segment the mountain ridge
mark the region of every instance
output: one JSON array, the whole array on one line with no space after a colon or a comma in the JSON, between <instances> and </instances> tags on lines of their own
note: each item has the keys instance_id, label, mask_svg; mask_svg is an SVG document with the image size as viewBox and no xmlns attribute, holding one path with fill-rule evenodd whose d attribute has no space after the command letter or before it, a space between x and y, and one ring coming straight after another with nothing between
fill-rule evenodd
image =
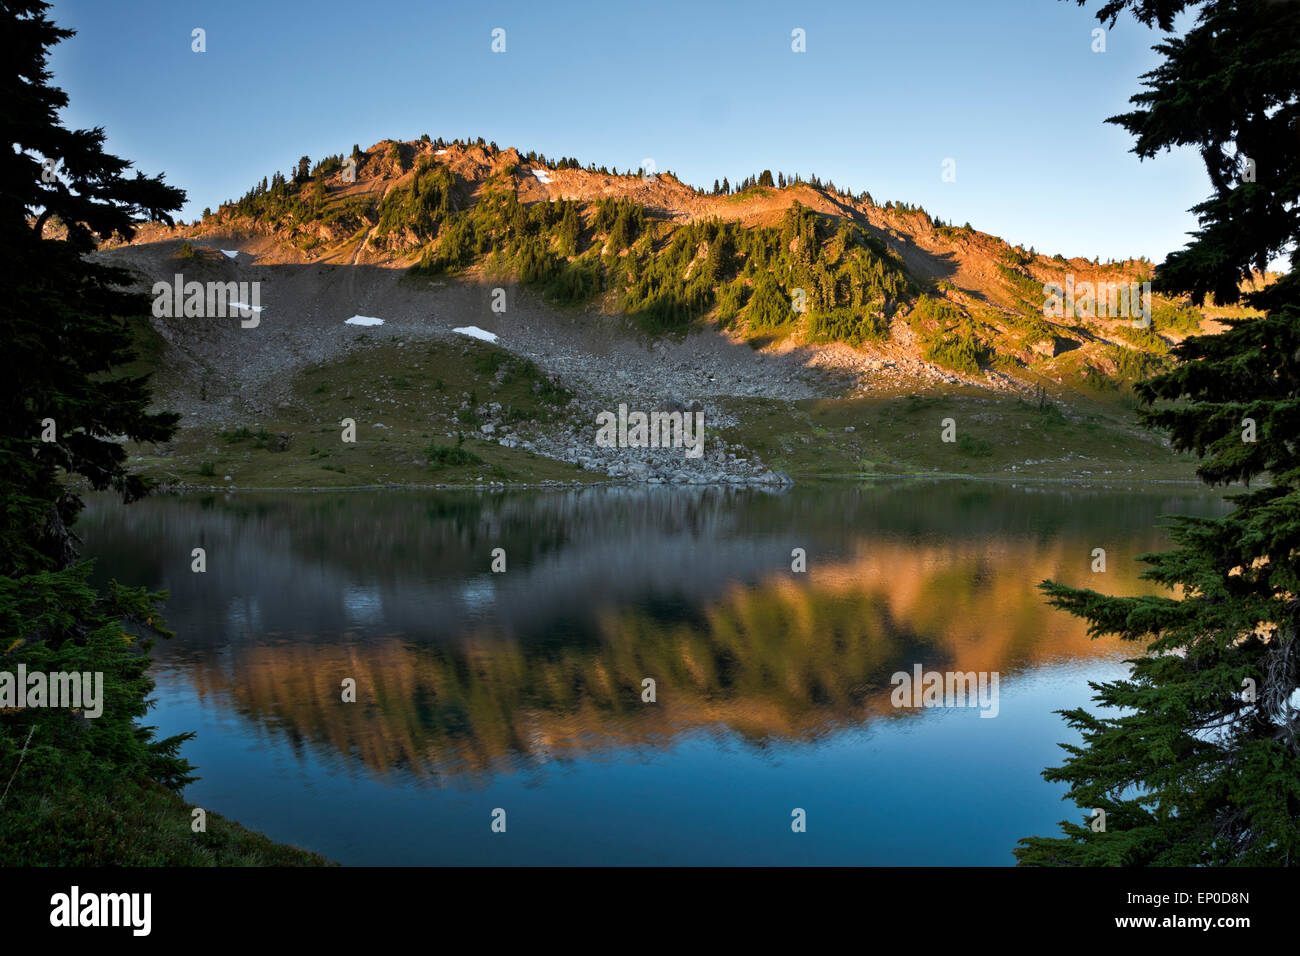
<instances>
[{"instance_id":1,"label":"mountain ridge","mask_svg":"<svg viewBox=\"0 0 1300 956\"><path fill-rule=\"evenodd\" d=\"M1083 474L1181 476L1185 465L1133 423L1130 382L1170 363L1172 345L1191 332L1215 328L1216 313L1154 295L1149 329L1127 317L1052 315L1044 306L1051 285L1149 282L1154 268L1142 259L1109 264L1043 256L967 226L951 227L916 207L849 194L827 183L760 174L716 195L683 184L671 173L614 172L484 144L386 141L275 175L193 224L144 225L131 243L106 244L95 256L133 271L144 290L159 282L258 283L263 309L251 330L235 318L150 317L137 323L144 370L155 373L157 405L181 412L186 429L173 446L138 456L145 470L181 487L332 487L387 483L547 482L606 478L653 482L771 482L790 475L962 473L1060 477L1085 462ZM710 437L706 460L689 463L671 452L597 448L591 433L598 413L622 404L641 409L702 407ZM338 421L354 418L366 439L338 448ZM961 421L958 444L938 440L945 415ZM469 342L457 331L470 325L495 334L495 343ZM383 318L382 326L362 330L344 322L353 315Z\"/></svg>"},{"instance_id":2,"label":"mountain ridge","mask_svg":"<svg viewBox=\"0 0 1300 956\"><path fill-rule=\"evenodd\" d=\"M815 308L796 311L770 329L752 321L756 269L738 268L736 317L720 283L709 286L709 295L664 323L678 330L704 319L766 345L783 340L810 346L844 343L860 352L904 352L973 384L1026 385L1044 373L1063 382L1112 379L1119 385L1164 363L1169 346L1193 331L1214 329L1216 318L1241 312L1235 309L1192 310L1185 304L1153 296L1153 327L1147 335L1130 321L1098 317L1061 321L1043 314L1047 286L1064 282L1125 285L1150 282L1155 268L1143 259L1104 264L1080 258L1047 257L970 227L940 223L921 208L890 202L879 206L866 191L853 194L816 180L769 186L770 172L747 179L744 188L718 195L684 184L671 173L620 173L484 143L425 139L405 142L389 140L309 165L305 156L291 179L278 174L191 225L143 228L135 243L222 238L240 241L262 264L368 265L485 281L521 279L506 236L453 267L429 268L447 239L448 223L505 194L526 211L547 205L577 204L586 249L546 250L562 265L592 263L592 271L573 280L577 302L609 314L634 312L609 287L625 277L611 277L603 264L636 256L652 261L679 228L715 222L746 232L780 229L794 215L811 215L824 224L814 243L830 244L830 231L846 223L853 236L875 249L884 269L895 265L907 281L906 293L854 300L842 273L831 278L841 285ZM609 250L609 227L601 228L599 209L612 203L639 206L645 224L627 249ZM402 198L417 209L426 188L446 191L427 223L394 209ZM804 286L779 280L781 298ZM853 313L821 320L819 314L845 310Z\"/></svg>"}]
</instances>

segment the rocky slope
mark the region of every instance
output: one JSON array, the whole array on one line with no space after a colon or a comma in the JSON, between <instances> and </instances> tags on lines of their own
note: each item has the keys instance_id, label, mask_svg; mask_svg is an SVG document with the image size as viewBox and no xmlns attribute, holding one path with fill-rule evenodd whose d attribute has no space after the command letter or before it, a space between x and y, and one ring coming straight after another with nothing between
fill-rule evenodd
<instances>
[{"instance_id":1,"label":"rocky slope","mask_svg":"<svg viewBox=\"0 0 1300 956\"><path fill-rule=\"evenodd\" d=\"M706 195L671 176L616 175L479 144L380 143L347 159L332 157L300 182L253 193L189 225L143 227L133 243L105 248L98 255L134 270L144 286L182 274L186 281L257 283L263 310L254 329L230 318L152 317L161 403L180 411L189 425L232 425L256 418L309 418L314 409L292 386L301 373L381 343L461 342L454 329L473 325L497 335L499 347L528 360L576 396L567 426L526 435L485 432L498 441L633 481L780 480L743 449L716 445L716 454L694 462L661 453L596 450L589 434L595 412L625 402L639 408L700 405L713 426L728 423L727 399L800 400L895 393L967 385L995 393L1029 395L1044 386L1067 400L1090 378L1118 377L1128 352L1157 361L1180 336L1198 327L1213 328L1213 318L1157 299L1157 307L1181 323L1158 322L1153 334L1134 335L1130 320L1044 317L1040 287L1070 274L1075 282L1142 282L1152 275L1149 262L1102 264L1040 256L969 228L945 227L922 211L802 182L782 188L755 186L733 195ZM616 296L601 293L576 306L557 306L535 285L523 284L482 258L443 275L417 275L410 270L443 239L447 226L424 235L418 222L392 221L393 196L418 195L435 174L448 184L447 204L464 211L507 189L525 209L544 202L572 201L582 212L589 258L660 254L676 227L714 219L758 230L778 226L794 207L812 211L827 233L847 222L906 275L912 291L879 311L885 334L855 344L814 339L803 319L774 335L755 335L743 311L737 321L718 322L718 309L702 314L683 334L648 336L618 315ZM934 359L924 341L936 323L918 314L926 299L928 310L970 329L985 353L978 367L957 368ZM651 226L634 249L616 254L596 225L600 202L613 199L638 203ZM357 315L384 319L379 328L360 329L344 321ZM703 261L703 248L686 271Z\"/></svg>"}]
</instances>

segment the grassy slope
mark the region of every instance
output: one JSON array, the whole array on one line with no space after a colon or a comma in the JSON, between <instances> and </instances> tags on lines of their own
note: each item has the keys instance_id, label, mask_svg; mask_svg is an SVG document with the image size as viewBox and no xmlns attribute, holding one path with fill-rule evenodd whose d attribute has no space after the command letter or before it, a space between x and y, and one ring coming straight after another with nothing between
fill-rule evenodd
<instances>
[{"instance_id":1,"label":"grassy slope","mask_svg":"<svg viewBox=\"0 0 1300 956\"><path fill-rule=\"evenodd\" d=\"M459 408L468 392L478 406L496 401L528 436L525 421L548 422L561 415L569 396L550 387L535 366L485 342L464 344L434 343L402 347L379 345L332 363L307 370L293 383L294 418L249 422L240 429L186 428L166 449L134 448L137 469L167 481L203 486L333 488L388 484L474 484L477 480L519 483L597 480L582 469L517 448L508 448L482 436L472 411ZM463 435L461 449L481 459L481 463L443 464L428 455L430 445L453 449ZM351 417L357 424L356 443L343 443L340 421ZM291 435L286 448L279 450L281 434Z\"/></svg>"},{"instance_id":2,"label":"grassy slope","mask_svg":"<svg viewBox=\"0 0 1300 956\"><path fill-rule=\"evenodd\" d=\"M788 407L775 402L748 402L734 410L743 424L723 434L759 453L764 460L796 476L951 474L986 477L1071 479L1089 481L1129 478L1156 480L1194 480L1192 458L1175 456L1162 442L1137 427L1130 412L1120 405L1082 400L1072 406L1044 405L967 390L951 392L874 398L803 401ZM943 420L951 417L955 423L955 442L942 442Z\"/></svg>"},{"instance_id":3,"label":"grassy slope","mask_svg":"<svg viewBox=\"0 0 1300 956\"><path fill-rule=\"evenodd\" d=\"M54 793L38 794L11 792L0 818L0 866L330 866L331 861L314 853L279 843L208 810L206 817L206 832L192 832L192 808L181 797L161 787L118 783L105 790L87 788L67 783Z\"/></svg>"},{"instance_id":4,"label":"grassy slope","mask_svg":"<svg viewBox=\"0 0 1300 956\"><path fill-rule=\"evenodd\" d=\"M500 402L525 436L566 414L567 395L551 391L535 367L485 343L437 343L399 348L384 344L305 372L294 383L294 417L247 423L239 429L187 428L165 449L134 448L140 470L176 484L207 487L337 488L391 484L421 485L601 480L599 475L482 437L475 417L459 407L468 392L478 403ZM741 424L715 434L757 452L764 461L797 477L936 473L996 477L1193 479L1191 459L1177 457L1156 438L1138 428L1122 393L1058 392L1058 400L1044 406L963 386L941 392L790 402L734 398L724 403ZM458 434L465 436L462 449L481 459L481 463L447 464L429 460L428 447L456 448ZM338 422L349 416L357 421L357 442L345 445ZM956 421L956 442L941 442L942 420ZM284 450L277 450L284 434L291 435Z\"/></svg>"}]
</instances>

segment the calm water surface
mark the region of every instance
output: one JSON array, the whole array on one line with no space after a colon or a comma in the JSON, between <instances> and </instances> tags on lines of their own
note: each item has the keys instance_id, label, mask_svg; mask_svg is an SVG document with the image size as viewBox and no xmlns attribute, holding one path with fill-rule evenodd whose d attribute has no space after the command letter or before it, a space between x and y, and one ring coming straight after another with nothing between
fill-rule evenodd
<instances>
[{"instance_id":1,"label":"calm water surface","mask_svg":"<svg viewBox=\"0 0 1300 956\"><path fill-rule=\"evenodd\" d=\"M1125 647L1087 639L1081 622L1044 606L1034 585L1046 577L1123 594L1147 591L1134 556L1168 544L1155 526L1161 513L1223 513L1219 500L1190 487L1115 491L954 482L807 485L781 493L700 488L434 493L251 494L153 499L125 508L108 499L92 500L78 528L104 573L171 591L166 617L179 636L155 649L156 707L150 718L163 734L198 731L184 751L202 775L185 798L272 836L350 864L1010 864L1014 842L1081 813L1038 775L1072 736L1054 711L1088 702L1087 682L1122 675ZM895 709L889 677L917 664L927 670L999 673L998 717L984 720L977 708ZM791 573L793 548L806 549L807 573ZM190 571L194 547L206 550L207 573ZM490 572L493 548L506 550L506 573ZM806 810L807 832L791 832L792 809ZM1107 573L1091 572L1094 548L1106 549ZM356 680L357 703L340 700L344 679ZM506 833L490 829L494 809L506 810ZM656 702L642 702L643 678L656 681Z\"/></svg>"}]
</instances>

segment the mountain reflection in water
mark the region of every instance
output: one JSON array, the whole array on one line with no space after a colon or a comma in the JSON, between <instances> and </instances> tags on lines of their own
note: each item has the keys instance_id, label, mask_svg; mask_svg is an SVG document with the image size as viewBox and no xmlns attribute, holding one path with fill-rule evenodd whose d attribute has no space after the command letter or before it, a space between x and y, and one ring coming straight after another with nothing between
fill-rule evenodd
<instances>
[{"instance_id":1,"label":"mountain reflection in water","mask_svg":"<svg viewBox=\"0 0 1300 956\"><path fill-rule=\"evenodd\" d=\"M199 730L186 752L201 773L186 799L346 862L1008 863L1013 840L1077 812L1037 775L1069 733L1053 710L1087 701L1086 680L1119 673L1125 648L1087 638L1082 622L1044 606L1035 584L1048 577L1118 593L1148 591L1133 557L1166 544L1154 525L1162 512L1218 513L1221 505L1195 490L1088 490L955 482L914 482L891 485L809 484L780 493L716 488L606 488L556 491L263 494L152 499L129 507L94 498L78 528L102 575L170 590L166 617L179 636L155 649L158 708L150 717L164 733ZM999 673L1000 716L892 708L890 676L920 663L926 670ZM487 813L498 805L514 813L506 835L489 833ZM792 807L808 808L808 834L790 833ZM206 549L207 573L189 570L194 547ZM506 573L489 571L494 547L506 550ZM1092 551L1106 549L1107 573L1091 573ZM794 548L807 551L807 573L790 570ZM357 703L341 700L344 679L356 680ZM645 678L655 681L655 702L641 699Z\"/></svg>"}]
</instances>

